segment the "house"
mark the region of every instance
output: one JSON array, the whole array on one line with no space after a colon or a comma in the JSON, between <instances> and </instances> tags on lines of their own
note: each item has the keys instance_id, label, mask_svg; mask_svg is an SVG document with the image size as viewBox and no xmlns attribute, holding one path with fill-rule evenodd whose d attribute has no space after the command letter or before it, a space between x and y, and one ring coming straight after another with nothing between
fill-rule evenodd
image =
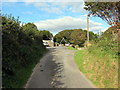
<instances>
[{"instance_id":1,"label":"house","mask_svg":"<svg viewBox=\"0 0 120 90\"><path fill-rule=\"evenodd\" d=\"M47 47L54 47L54 43L53 40L43 40L43 45L45 45Z\"/></svg>"}]
</instances>

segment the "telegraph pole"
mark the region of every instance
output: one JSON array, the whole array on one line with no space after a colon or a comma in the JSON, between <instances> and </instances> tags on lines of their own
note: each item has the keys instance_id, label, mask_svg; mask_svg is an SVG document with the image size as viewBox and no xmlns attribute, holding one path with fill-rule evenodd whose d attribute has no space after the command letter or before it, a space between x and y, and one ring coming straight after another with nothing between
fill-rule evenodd
<instances>
[{"instance_id":1,"label":"telegraph pole","mask_svg":"<svg viewBox=\"0 0 120 90\"><path fill-rule=\"evenodd\" d=\"M88 10L87 13L87 40L89 43L89 21Z\"/></svg>"}]
</instances>

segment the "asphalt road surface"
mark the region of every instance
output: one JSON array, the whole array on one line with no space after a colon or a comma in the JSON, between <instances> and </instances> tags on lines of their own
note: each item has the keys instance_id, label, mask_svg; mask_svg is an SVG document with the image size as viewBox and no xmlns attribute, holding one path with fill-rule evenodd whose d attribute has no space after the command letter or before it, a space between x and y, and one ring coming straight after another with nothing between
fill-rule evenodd
<instances>
[{"instance_id":1,"label":"asphalt road surface","mask_svg":"<svg viewBox=\"0 0 120 90\"><path fill-rule=\"evenodd\" d=\"M49 50L49 52L43 56L43 57L33 70L33 72L26 85L25 84L25 88L95 88L95 86L80 72L77 66L74 61L74 53L77 51L73 50L70 50L64 47L55 47L53 48L48 48Z\"/></svg>"}]
</instances>

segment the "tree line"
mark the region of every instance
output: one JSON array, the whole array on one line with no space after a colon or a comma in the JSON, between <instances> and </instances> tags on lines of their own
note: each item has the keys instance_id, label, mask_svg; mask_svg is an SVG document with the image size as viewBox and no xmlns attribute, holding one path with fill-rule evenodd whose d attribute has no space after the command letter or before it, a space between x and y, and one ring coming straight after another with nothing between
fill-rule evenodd
<instances>
[{"instance_id":1,"label":"tree line","mask_svg":"<svg viewBox=\"0 0 120 90\"><path fill-rule=\"evenodd\" d=\"M60 32L54 36L54 40L55 42L65 44L63 43L69 44L73 44L81 46L84 46L84 44L87 40L87 30L77 29L74 29L70 30L64 30ZM98 37L98 35L93 33L94 32L89 32L90 36L90 42L92 40L96 40ZM66 40L62 41L63 37L65 39Z\"/></svg>"}]
</instances>

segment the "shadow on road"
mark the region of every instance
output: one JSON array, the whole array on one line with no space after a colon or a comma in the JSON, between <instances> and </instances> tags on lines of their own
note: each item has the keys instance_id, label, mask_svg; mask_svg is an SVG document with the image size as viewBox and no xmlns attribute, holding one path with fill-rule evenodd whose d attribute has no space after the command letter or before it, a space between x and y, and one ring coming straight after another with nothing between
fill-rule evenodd
<instances>
[{"instance_id":1,"label":"shadow on road","mask_svg":"<svg viewBox=\"0 0 120 90\"><path fill-rule=\"evenodd\" d=\"M49 49L48 53L46 53L40 61L35 67L33 70L33 72L26 85L25 84L25 88L56 88L64 85L65 84L61 82L60 79L61 77L62 79L61 72L63 70L63 66L61 62L57 62L57 59L59 59L57 56L57 51L56 53L57 49L56 51L57 48L47 48Z\"/></svg>"},{"instance_id":2,"label":"shadow on road","mask_svg":"<svg viewBox=\"0 0 120 90\"><path fill-rule=\"evenodd\" d=\"M59 59L57 56L58 53L56 52L56 49L59 49L59 48L56 48L54 47L54 48L48 48L50 50L49 52L50 52L51 55L50 56L53 56L49 59L50 61L48 63L45 64L48 65L48 68L51 68L51 75L52 75L50 82L51 81L50 84L52 85L53 88L61 88L61 87L64 87L64 83L61 80L64 76L62 75L62 72L63 72L63 63L59 61L56 60ZM62 48L61 46L60 48ZM54 56L54 57L53 57Z\"/></svg>"}]
</instances>

